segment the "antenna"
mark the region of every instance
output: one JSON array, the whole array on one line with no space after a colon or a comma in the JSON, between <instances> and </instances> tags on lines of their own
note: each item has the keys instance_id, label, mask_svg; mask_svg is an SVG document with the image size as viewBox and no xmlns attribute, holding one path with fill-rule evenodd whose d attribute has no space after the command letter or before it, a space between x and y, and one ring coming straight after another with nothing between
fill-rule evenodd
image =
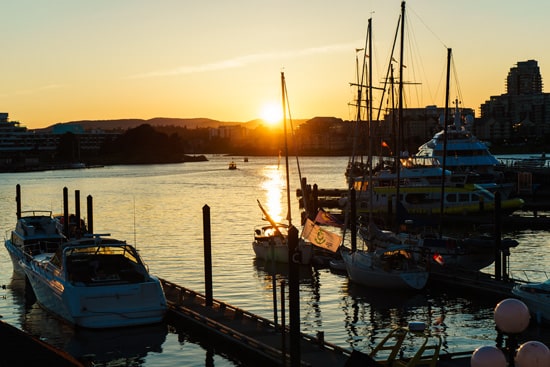
<instances>
[{"instance_id":1,"label":"antenna","mask_svg":"<svg viewBox=\"0 0 550 367\"><path fill-rule=\"evenodd\" d=\"M133 217L134 233L134 245L137 250L136 230L136 215L135 200L135 196L133 196L133 211L134 219Z\"/></svg>"}]
</instances>

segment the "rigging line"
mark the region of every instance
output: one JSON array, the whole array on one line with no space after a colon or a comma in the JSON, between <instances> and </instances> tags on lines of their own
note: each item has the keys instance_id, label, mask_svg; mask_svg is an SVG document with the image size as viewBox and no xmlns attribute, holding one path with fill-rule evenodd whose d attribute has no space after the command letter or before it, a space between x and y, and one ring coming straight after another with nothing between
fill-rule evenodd
<instances>
[{"instance_id":1,"label":"rigging line","mask_svg":"<svg viewBox=\"0 0 550 367\"><path fill-rule=\"evenodd\" d=\"M392 67L392 62L395 49L397 42L397 38L400 30L401 14L398 19L397 25L394 37L387 69L385 78L384 79L383 90L380 102L380 106L375 120L380 122L380 114L382 110L382 108L384 97L385 92L387 89Z\"/></svg>"},{"instance_id":2,"label":"rigging line","mask_svg":"<svg viewBox=\"0 0 550 367\"><path fill-rule=\"evenodd\" d=\"M465 105L462 93L460 86L458 75L456 67L456 63L454 61L454 56L453 59L451 61L451 65L453 72L454 79L455 81L458 98L463 102L463 106L465 106Z\"/></svg>"},{"instance_id":3,"label":"rigging line","mask_svg":"<svg viewBox=\"0 0 550 367\"><path fill-rule=\"evenodd\" d=\"M297 140L295 136L295 132L293 124L293 121L291 113L290 102L288 95L288 92L286 86L286 78L285 80L285 85L284 83L286 104L288 113L288 117L290 128L291 138L292 136L293 149L296 161L299 180L302 181L302 176L301 169L298 156L298 151Z\"/></svg>"},{"instance_id":4,"label":"rigging line","mask_svg":"<svg viewBox=\"0 0 550 367\"><path fill-rule=\"evenodd\" d=\"M136 229L136 216L135 195L133 198L133 214L134 235L134 245L136 248L137 249Z\"/></svg>"},{"instance_id":5,"label":"rigging line","mask_svg":"<svg viewBox=\"0 0 550 367\"><path fill-rule=\"evenodd\" d=\"M415 11L414 8L410 9L412 8L408 7L409 10L413 10L412 11L412 12L425 27L442 45L445 49L448 49L448 47L437 35L423 20Z\"/></svg>"},{"instance_id":6,"label":"rigging line","mask_svg":"<svg viewBox=\"0 0 550 367\"><path fill-rule=\"evenodd\" d=\"M285 154L286 176L287 203L287 217L289 228L292 226L291 205L290 202L290 182L289 175L288 152L288 146L287 139L288 141L287 132L287 122L286 91L286 82L284 72L281 72L281 77L282 99L283 114L284 130L284 140Z\"/></svg>"},{"instance_id":7,"label":"rigging line","mask_svg":"<svg viewBox=\"0 0 550 367\"><path fill-rule=\"evenodd\" d=\"M359 136L358 132L359 128L359 124L361 120L361 112L362 96L363 88L365 80L367 51L367 47L371 36L370 31L370 24L367 29L365 40L365 44L362 50L363 52L363 56L361 64L361 76L359 76L359 65L358 60L356 54L357 66L356 64L357 72L357 98L356 105L357 103L356 117L354 129L354 136L352 154L351 156L354 161L356 155ZM373 57L370 54L369 57ZM360 52L361 50L357 51Z\"/></svg>"}]
</instances>

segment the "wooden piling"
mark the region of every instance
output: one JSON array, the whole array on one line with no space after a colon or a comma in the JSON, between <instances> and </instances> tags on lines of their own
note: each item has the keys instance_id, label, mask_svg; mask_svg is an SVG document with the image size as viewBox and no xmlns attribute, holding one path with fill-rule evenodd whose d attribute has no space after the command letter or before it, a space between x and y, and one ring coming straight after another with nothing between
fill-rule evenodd
<instances>
[{"instance_id":1,"label":"wooden piling","mask_svg":"<svg viewBox=\"0 0 550 367\"><path fill-rule=\"evenodd\" d=\"M91 195L88 195L87 200L87 212L88 222L87 229L89 233L94 233L93 230L93 199Z\"/></svg>"},{"instance_id":2,"label":"wooden piling","mask_svg":"<svg viewBox=\"0 0 550 367\"><path fill-rule=\"evenodd\" d=\"M21 217L21 188L19 184L17 184L16 187L16 213L17 219L20 219Z\"/></svg>"},{"instance_id":3,"label":"wooden piling","mask_svg":"<svg viewBox=\"0 0 550 367\"><path fill-rule=\"evenodd\" d=\"M296 255L299 255L298 248L298 231L296 227L291 226L288 231L288 244L289 284L289 310L290 340L290 351L291 367L299 367L301 363L300 338L300 318L299 285L299 263L296 259Z\"/></svg>"},{"instance_id":4,"label":"wooden piling","mask_svg":"<svg viewBox=\"0 0 550 367\"><path fill-rule=\"evenodd\" d=\"M68 193L68 188L64 186L63 191L63 230L65 235L68 236L69 234L69 214Z\"/></svg>"},{"instance_id":5,"label":"wooden piling","mask_svg":"<svg viewBox=\"0 0 550 367\"><path fill-rule=\"evenodd\" d=\"M80 234L82 229L81 226L81 220L80 201L80 190L75 190L75 216L76 224L75 222L76 228L76 232Z\"/></svg>"},{"instance_id":6,"label":"wooden piling","mask_svg":"<svg viewBox=\"0 0 550 367\"><path fill-rule=\"evenodd\" d=\"M212 262L211 239L210 212L210 209L208 205L203 205L203 224L204 246L204 257L205 279L205 284L206 306L213 306L212 274Z\"/></svg>"}]
</instances>

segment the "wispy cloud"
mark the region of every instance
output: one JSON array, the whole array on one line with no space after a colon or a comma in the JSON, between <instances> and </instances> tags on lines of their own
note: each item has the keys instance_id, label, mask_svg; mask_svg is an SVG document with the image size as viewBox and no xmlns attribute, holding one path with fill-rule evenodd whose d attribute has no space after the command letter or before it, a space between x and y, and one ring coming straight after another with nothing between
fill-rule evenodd
<instances>
[{"instance_id":1,"label":"wispy cloud","mask_svg":"<svg viewBox=\"0 0 550 367\"><path fill-rule=\"evenodd\" d=\"M51 85L46 85L31 89L23 90L16 91L15 94L20 95L24 95L37 93L49 90L58 89L66 87L68 85L62 84L49 84Z\"/></svg>"},{"instance_id":2,"label":"wispy cloud","mask_svg":"<svg viewBox=\"0 0 550 367\"><path fill-rule=\"evenodd\" d=\"M268 60L282 60L319 54L325 54L338 52L352 50L356 47L356 43L331 45L300 50L292 50L280 52L262 53L248 55L219 61L210 63L195 65L186 65L171 69L159 70L129 76L129 78L144 78L168 76L198 73L231 69L244 67L249 65Z\"/></svg>"}]
</instances>

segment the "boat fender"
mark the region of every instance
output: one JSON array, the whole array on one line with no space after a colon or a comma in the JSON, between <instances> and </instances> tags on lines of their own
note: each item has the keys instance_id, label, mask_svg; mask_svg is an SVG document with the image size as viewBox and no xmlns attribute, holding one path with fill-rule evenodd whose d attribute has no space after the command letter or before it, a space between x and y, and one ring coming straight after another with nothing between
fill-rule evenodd
<instances>
[{"instance_id":1,"label":"boat fender","mask_svg":"<svg viewBox=\"0 0 550 367\"><path fill-rule=\"evenodd\" d=\"M423 332L426 328L426 324L423 322L409 322L408 324L408 328L410 331L417 332Z\"/></svg>"}]
</instances>

